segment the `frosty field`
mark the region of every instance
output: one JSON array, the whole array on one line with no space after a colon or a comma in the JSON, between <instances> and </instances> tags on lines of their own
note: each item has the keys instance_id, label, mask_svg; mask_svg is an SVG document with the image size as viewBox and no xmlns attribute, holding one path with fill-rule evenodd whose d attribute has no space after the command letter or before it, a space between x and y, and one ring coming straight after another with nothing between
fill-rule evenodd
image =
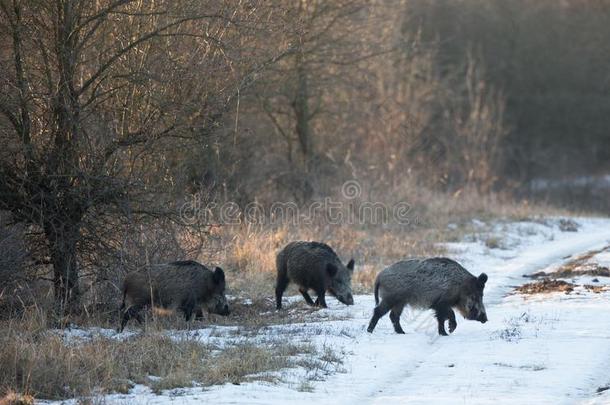
<instances>
[{"instance_id":1,"label":"frosty field","mask_svg":"<svg viewBox=\"0 0 610 405\"><path fill-rule=\"evenodd\" d=\"M264 327L257 335L239 334L237 328L210 326L200 330L166 332L175 338L188 334L206 343L213 342L218 345L241 339L262 344L274 344L279 341L306 342L318 347L317 367L296 366L239 384L173 389L156 394L145 386L137 385L127 394L113 394L98 399L106 403L166 404L213 403L217 404L344 403L469 403L610 403L610 376L607 371L610 364L610 317L608 313L610 278L591 274L577 274L559 279L569 283L570 291L552 291L520 295L513 290L518 286L540 281L523 276L542 271L550 273L571 264L573 270L607 268L610 264L610 221L599 219L575 219L579 226L577 232L560 230L558 218L539 222L504 223L490 226L474 221L481 231L464 242L449 244L450 257L455 258L474 274L486 272L489 276L484 299L489 320L485 325L458 317L458 327L450 337L438 337L432 311L405 311L401 320L407 335L395 335L388 317L382 318L373 334L366 333L366 327L374 306L373 295L357 295L354 306L347 307L330 297L328 309L308 312L303 323ZM141 331L134 325L122 334L109 330L73 330L63 332L68 343L100 333L118 339L126 338ZM290 312L303 309L300 297L290 297ZM490 248L484 243L491 236L501 239Z\"/></svg>"}]
</instances>

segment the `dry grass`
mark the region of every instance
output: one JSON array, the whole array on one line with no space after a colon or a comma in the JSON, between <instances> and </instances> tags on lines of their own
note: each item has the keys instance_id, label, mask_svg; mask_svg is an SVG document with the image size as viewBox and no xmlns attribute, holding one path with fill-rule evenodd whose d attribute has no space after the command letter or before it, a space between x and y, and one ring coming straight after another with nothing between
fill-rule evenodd
<instances>
[{"instance_id":1,"label":"dry grass","mask_svg":"<svg viewBox=\"0 0 610 405\"><path fill-rule=\"evenodd\" d=\"M262 230L258 232L251 229L242 231L236 230L239 236L234 238L233 243L228 245L227 260L227 268L232 272L229 279L231 294L257 300L272 297L276 277L275 256L282 247L293 240L313 240L327 242L346 263L352 256L356 261L356 269L353 281L355 292L369 292L376 274L385 266L394 261L410 256L423 256L440 254L444 251L437 243L442 241L440 233L424 229L410 230L398 233L392 233L376 229L357 229L336 225L331 230L323 229L316 233L311 227L292 232L284 227L274 232ZM293 285L287 294L297 294Z\"/></svg>"},{"instance_id":2,"label":"dry grass","mask_svg":"<svg viewBox=\"0 0 610 405\"><path fill-rule=\"evenodd\" d=\"M295 240L313 240L328 243L346 263L351 258L356 259L356 270L353 281L354 290L359 293L370 292L377 273L389 264L407 257L440 255L444 253L441 242L462 240L465 234L472 232L471 218L522 220L536 218L546 211L557 215L565 213L542 206L532 206L526 202L518 203L493 195L482 196L472 190L464 189L452 194L434 192L413 186L406 187L392 197L396 200L383 202L387 206L392 207L394 202L405 201L411 205L408 224L401 224L390 221L380 224L331 224L320 221L310 224L269 226L263 225L251 225L224 227L217 235L224 249L224 257L218 258L199 257L203 261L217 261L229 270L229 286L232 295L258 300L272 297L276 274L275 256L284 245ZM487 242L489 247L502 247L503 241L499 238L490 237ZM293 286L287 294L298 294Z\"/></svg>"},{"instance_id":3,"label":"dry grass","mask_svg":"<svg viewBox=\"0 0 610 405\"><path fill-rule=\"evenodd\" d=\"M280 377L272 372L302 364L295 359L296 356L306 354L314 357L317 351L313 345L307 344L297 344L280 342L276 340L263 345L248 342L239 344L222 351L214 360L215 364L214 368L207 373L206 378L207 384L221 384L229 382L237 384L243 381L256 380L264 380L274 382L281 381Z\"/></svg>"},{"instance_id":4,"label":"dry grass","mask_svg":"<svg viewBox=\"0 0 610 405\"><path fill-rule=\"evenodd\" d=\"M609 290L609 287L604 285L598 285L584 284L583 287L588 291L598 294Z\"/></svg>"},{"instance_id":5,"label":"dry grass","mask_svg":"<svg viewBox=\"0 0 610 405\"><path fill-rule=\"evenodd\" d=\"M30 395L26 395L17 393L10 391L4 397L0 398L0 405L34 405L34 397Z\"/></svg>"},{"instance_id":6,"label":"dry grass","mask_svg":"<svg viewBox=\"0 0 610 405\"><path fill-rule=\"evenodd\" d=\"M28 323L3 325L0 352L0 394L8 398L17 398L23 393L23 398L54 399L79 398L114 392L125 393L136 383L149 386L154 392L181 387L201 386L257 380L276 382L281 381L281 375L273 372L292 367L304 367L306 371L319 368L321 364L340 363L341 359L326 349L318 354L316 347L306 342L293 343L280 337L264 340L250 340L245 336L227 337L226 344L221 347L205 344L193 337L169 337L164 333L149 332L124 340L115 339L99 336L83 339L73 338L69 341L64 340L61 336ZM303 358L310 359L308 364Z\"/></svg>"},{"instance_id":7,"label":"dry grass","mask_svg":"<svg viewBox=\"0 0 610 405\"><path fill-rule=\"evenodd\" d=\"M525 277L535 278L542 278L542 280L536 282L528 283L516 288L515 291L524 294L534 294L552 292L564 292L569 295L579 285L560 279L572 279L579 276L610 277L610 270L606 267L601 266L591 259L596 255L602 252L609 250L610 246L605 247L597 250L591 250L572 259L563 264L557 269L551 272L540 271L529 275L525 275ZM598 294L609 290L606 285L600 285L582 284L584 290ZM596 278L591 281L598 282Z\"/></svg>"},{"instance_id":8,"label":"dry grass","mask_svg":"<svg viewBox=\"0 0 610 405\"><path fill-rule=\"evenodd\" d=\"M489 235L485 240L485 246L490 249L501 249L505 247L505 243L501 236L494 235Z\"/></svg>"},{"instance_id":9,"label":"dry grass","mask_svg":"<svg viewBox=\"0 0 610 405\"><path fill-rule=\"evenodd\" d=\"M561 280L548 280L546 279L541 281L530 283L525 284L516 288L515 291L522 294L529 294L527 295L535 294L557 292L564 292L565 294L569 294L575 289L575 284Z\"/></svg>"},{"instance_id":10,"label":"dry grass","mask_svg":"<svg viewBox=\"0 0 610 405\"><path fill-rule=\"evenodd\" d=\"M525 284L516 288L515 291L519 293L528 295L555 292L563 292L566 294L570 294L578 287L582 286L585 291L592 292L596 294L608 291L609 287L605 285L599 285L585 284L581 285L561 280L549 279L545 279L540 281ZM576 292L576 294L580 294L580 292Z\"/></svg>"},{"instance_id":11,"label":"dry grass","mask_svg":"<svg viewBox=\"0 0 610 405\"><path fill-rule=\"evenodd\" d=\"M152 384L148 379L149 375L159 376L167 388L172 381L174 387L192 385L191 380L180 377L195 376L204 371L205 359L210 358L211 349L192 340L175 340L157 335L146 335L134 340L120 341L99 337L80 343L68 344L59 336L43 332L30 334L24 331L10 330L3 337L3 344L0 353L0 362L4 369L0 377L0 389L5 392L10 390L30 394L37 398L54 399L62 399L111 392L127 392L134 383Z\"/></svg>"}]
</instances>

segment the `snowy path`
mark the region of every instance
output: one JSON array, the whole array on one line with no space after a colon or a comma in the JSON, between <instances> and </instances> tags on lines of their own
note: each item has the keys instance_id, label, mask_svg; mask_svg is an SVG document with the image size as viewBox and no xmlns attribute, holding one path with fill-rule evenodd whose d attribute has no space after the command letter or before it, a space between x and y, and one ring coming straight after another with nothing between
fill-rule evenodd
<instances>
[{"instance_id":1,"label":"snowy path","mask_svg":"<svg viewBox=\"0 0 610 405\"><path fill-rule=\"evenodd\" d=\"M469 255L464 262L473 273L488 272L489 278L485 300L490 321L485 326L475 322L459 321L457 331L449 338L437 338L435 323L429 313L425 324L418 318L407 331L407 336L394 335L389 320L381 321L375 334L361 336L354 352L353 369L349 376L337 375L326 383L329 395L342 396L346 404L358 399L380 404L392 399L398 403L515 403L570 402L593 393L597 386L610 382L597 380L610 377L605 370L610 363L610 316L607 312L609 296L568 297L560 294L527 300L514 296L504 298L512 286L524 283L522 275L534 272L563 261L566 256L606 246L610 238L610 227L592 227L564 238L533 245L512 259L491 258L482 253ZM508 342L498 336L504 329L513 330L521 335ZM361 319L364 326L371 312L369 306Z\"/></svg>"},{"instance_id":2,"label":"snowy path","mask_svg":"<svg viewBox=\"0 0 610 405\"><path fill-rule=\"evenodd\" d=\"M451 336L439 338L431 311L403 313L402 323L407 335L396 335L387 316L381 319L373 335L365 330L375 302L371 295L357 296L354 307L345 307L332 300L327 311L349 315L349 320L312 322L312 326L325 331L314 338L315 342L347 353L343 371L313 384L313 392L300 392L289 386L252 383L186 390L179 396L157 395L144 391L138 394L108 396L108 403L198 403L202 401L217 404L321 403L350 404L355 402L376 404L395 403L576 403L581 402L610 403L610 396L596 396L595 388L610 384L610 292L595 294L578 290L571 294L555 293L530 296L507 295L513 287L529 281L521 276L562 264L570 256L607 246L610 242L610 220L581 220L579 233L561 232L555 227L532 223L511 224L497 231L506 236L510 248L489 250L480 242L453 244L454 256L475 275L485 271L489 276L485 299L489 322L482 324L458 318L458 328ZM289 326L274 327L270 333L280 333ZM589 278L578 283L591 283ZM609 285L610 280L599 280Z\"/></svg>"}]
</instances>

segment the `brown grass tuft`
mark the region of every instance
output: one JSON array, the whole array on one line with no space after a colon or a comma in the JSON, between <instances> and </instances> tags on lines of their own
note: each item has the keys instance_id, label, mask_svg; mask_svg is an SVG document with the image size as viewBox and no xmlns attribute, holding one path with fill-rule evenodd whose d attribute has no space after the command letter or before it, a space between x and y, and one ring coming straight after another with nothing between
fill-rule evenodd
<instances>
[{"instance_id":1,"label":"brown grass tuft","mask_svg":"<svg viewBox=\"0 0 610 405\"><path fill-rule=\"evenodd\" d=\"M132 386L132 382L146 383L149 375L159 376L163 380L177 380L177 376L191 375L197 370L202 368L202 360L210 356L210 349L193 340L173 340L167 337L152 335L148 335L135 339L123 341L99 337L83 342L76 341L68 344L59 336L51 333L33 333L11 331L3 337L3 346L0 352L0 364L3 364L4 371L0 377L0 388L6 392L13 390L30 394L38 398L53 399L63 399L89 395L93 393L125 392ZM191 385L190 381L182 379L177 386Z\"/></svg>"},{"instance_id":2,"label":"brown grass tuft","mask_svg":"<svg viewBox=\"0 0 610 405\"><path fill-rule=\"evenodd\" d=\"M575 286L574 284L561 280L550 280L546 279L541 281L530 283L525 284L516 288L516 291L522 294L534 294L556 292L563 292L566 294L570 294L574 290Z\"/></svg>"},{"instance_id":3,"label":"brown grass tuft","mask_svg":"<svg viewBox=\"0 0 610 405\"><path fill-rule=\"evenodd\" d=\"M30 395L26 394L22 394L9 391L4 397L0 398L0 405L34 405L34 397Z\"/></svg>"}]
</instances>

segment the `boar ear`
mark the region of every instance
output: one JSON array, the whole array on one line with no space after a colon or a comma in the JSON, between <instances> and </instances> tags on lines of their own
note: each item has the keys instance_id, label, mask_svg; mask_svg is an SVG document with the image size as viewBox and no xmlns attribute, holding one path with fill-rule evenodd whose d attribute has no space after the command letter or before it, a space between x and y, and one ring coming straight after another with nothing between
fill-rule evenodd
<instances>
[{"instance_id":1,"label":"boar ear","mask_svg":"<svg viewBox=\"0 0 610 405\"><path fill-rule=\"evenodd\" d=\"M327 272L330 277L334 277L337 274L338 270L338 269L334 264L328 263L326 269Z\"/></svg>"},{"instance_id":2,"label":"boar ear","mask_svg":"<svg viewBox=\"0 0 610 405\"><path fill-rule=\"evenodd\" d=\"M216 267L214 272L213 275L213 281L217 284L219 284L225 281L225 275L223 269L219 267Z\"/></svg>"},{"instance_id":3,"label":"boar ear","mask_svg":"<svg viewBox=\"0 0 610 405\"><path fill-rule=\"evenodd\" d=\"M484 287L486 282L487 282L488 278L488 277L485 273L481 273L478 278L478 284L482 287Z\"/></svg>"},{"instance_id":4,"label":"boar ear","mask_svg":"<svg viewBox=\"0 0 610 405\"><path fill-rule=\"evenodd\" d=\"M347 267L347 269L351 271L352 272L353 272L355 263L353 257L348 263L346 267Z\"/></svg>"}]
</instances>

